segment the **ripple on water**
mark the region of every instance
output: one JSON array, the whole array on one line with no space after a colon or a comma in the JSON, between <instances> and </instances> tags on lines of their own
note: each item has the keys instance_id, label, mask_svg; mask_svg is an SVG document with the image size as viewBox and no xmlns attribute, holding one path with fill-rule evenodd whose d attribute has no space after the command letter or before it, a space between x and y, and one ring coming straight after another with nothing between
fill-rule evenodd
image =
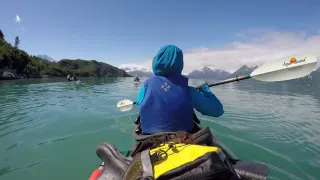
<instances>
[{"instance_id":1,"label":"ripple on water","mask_svg":"<svg viewBox=\"0 0 320 180\"><path fill-rule=\"evenodd\" d=\"M283 174L281 175L285 175L285 177L293 180L306 180L304 179L299 177L293 174L292 174L285 170L278 167L272 166L274 165L266 164L269 168L277 172Z\"/></svg>"},{"instance_id":2,"label":"ripple on water","mask_svg":"<svg viewBox=\"0 0 320 180\"><path fill-rule=\"evenodd\" d=\"M24 127L20 127L22 128L18 128L14 130L13 130L3 133L0 134L0 138L4 137L13 133L15 133L24 129L26 128Z\"/></svg>"},{"instance_id":3,"label":"ripple on water","mask_svg":"<svg viewBox=\"0 0 320 180\"><path fill-rule=\"evenodd\" d=\"M18 143L14 143L14 144L7 148L6 150L10 150L16 147L17 145L18 147Z\"/></svg>"},{"instance_id":4,"label":"ripple on water","mask_svg":"<svg viewBox=\"0 0 320 180\"><path fill-rule=\"evenodd\" d=\"M27 169L37 165L41 164L43 160L40 161L38 161L24 166L16 167L18 168L5 167L0 169L0 176L1 176L10 172L11 172L23 169Z\"/></svg>"}]
</instances>

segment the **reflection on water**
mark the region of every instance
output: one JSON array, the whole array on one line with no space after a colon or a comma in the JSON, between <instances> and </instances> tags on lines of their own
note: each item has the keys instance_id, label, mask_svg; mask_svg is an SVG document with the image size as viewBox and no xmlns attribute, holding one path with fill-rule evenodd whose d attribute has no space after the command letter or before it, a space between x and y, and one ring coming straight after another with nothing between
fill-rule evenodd
<instances>
[{"instance_id":1,"label":"reflection on water","mask_svg":"<svg viewBox=\"0 0 320 180\"><path fill-rule=\"evenodd\" d=\"M43 179L38 177L46 177L45 179L83 179L88 178L93 169L97 167L100 161L95 153L95 149L100 142L107 141L112 143L122 152L126 152L134 143L132 136L133 123L138 113L137 107L128 112L122 113L116 108L116 103L123 99L135 99L142 84L133 84L133 78L81 78L81 83L69 82L62 78L44 79L9 81L0 81L0 179ZM237 83L227 84L211 88L224 105L225 114L218 118L212 118L198 113L202 126L209 126L212 130L222 141L226 145L241 159L266 163L270 169L269 179L320 179L319 169L320 163L320 97L315 90L301 86L295 88L279 83L274 84L262 83L253 84L250 80ZM190 80L189 85L198 85L200 80Z\"/></svg>"}]
</instances>

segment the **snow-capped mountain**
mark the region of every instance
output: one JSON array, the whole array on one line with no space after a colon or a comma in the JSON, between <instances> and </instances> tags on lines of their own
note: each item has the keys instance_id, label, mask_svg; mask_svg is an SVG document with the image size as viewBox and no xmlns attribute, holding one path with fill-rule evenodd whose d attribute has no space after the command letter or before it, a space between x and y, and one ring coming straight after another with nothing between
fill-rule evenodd
<instances>
[{"instance_id":1,"label":"snow-capped mountain","mask_svg":"<svg viewBox=\"0 0 320 180\"><path fill-rule=\"evenodd\" d=\"M128 72L134 71L138 71L147 72L149 71L145 68L135 67L119 67L122 69Z\"/></svg>"},{"instance_id":2,"label":"snow-capped mountain","mask_svg":"<svg viewBox=\"0 0 320 180\"><path fill-rule=\"evenodd\" d=\"M229 72L223 70L211 68L209 67L204 67L198 70L195 70L188 74L188 77L193 78L205 79L208 78L212 79L221 80L226 78L231 75L230 74Z\"/></svg>"},{"instance_id":3,"label":"snow-capped mountain","mask_svg":"<svg viewBox=\"0 0 320 180\"><path fill-rule=\"evenodd\" d=\"M189 77L189 78L204 79L208 78L220 80L224 79L230 75L230 73L226 71L218 69L215 69L211 67L204 67L198 70L195 70L188 74L183 74L185 75ZM152 71L142 66L132 65L122 65L118 67L124 70L129 74L133 76L141 76L148 77L152 75L153 75Z\"/></svg>"},{"instance_id":4,"label":"snow-capped mountain","mask_svg":"<svg viewBox=\"0 0 320 180\"><path fill-rule=\"evenodd\" d=\"M136 66L131 66L133 67L127 66L126 67L122 66L122 67L120 66L119 68L124 70L125 71L129 74L133 76L146 77L152 76L153 74L152 72L145 68Z\"/></svg>"},{"instance_id":5,"label":"snow-capped mountain","mask_svg":"<svg viewBox=\"0 0 320 180\"><path fill-rule=\"evenodd\" d=\"M191 78L206 79L217 80L224 80L229 78L233 78L237 76L248 75L251 73L261 65L252 66L244 65L238 69L234 72L232 74L224 70L218 69L216 69L212 67L207 67L207 66L194 70L190 73L189 74L183 73L183 75L188 77ZM308 76L301 78L284 82L282 82L282 84L293 85L291 86L295 87L299 84L300 85L307 85L311 87L312 86L316 88L319 88L320 78L320 67L318 70L313 72ZM144 67L150 67L148 66L139 65L133 64L126 64L124 65L119 66L119 68L124 70L129 74L133 76L146 77L153 75L152 71ZM262 83L258 81L251 80L247 80L244 82L250 83L254 83L256 87L257 86ZM269 85L267 86L270 86L270 82Z\"/></svg>"}]
</instances>

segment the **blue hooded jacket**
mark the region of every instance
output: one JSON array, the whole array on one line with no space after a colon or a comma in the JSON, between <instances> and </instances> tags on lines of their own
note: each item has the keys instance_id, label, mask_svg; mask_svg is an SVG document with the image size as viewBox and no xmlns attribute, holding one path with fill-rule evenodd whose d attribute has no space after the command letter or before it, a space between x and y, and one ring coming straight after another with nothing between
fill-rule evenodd
<instances>
[{"instance_id":1,"label":"blue hooded jacket","mask_svg":"<svg viewBox=\"0 0 320 180\"><path fill-rule=\"evenodd\" d=\"M141 88L137 100L137 104L140 105L140 116L142 132L144 134L151 134L160 132L177 131L184 131L191 132L193 125L193 121L192 116L194 108L204 115L216 117L220 116L224 113L222 104L211 91L207 84L198 91L196 88L188 86L188 79L181 74L183 67L183 53L179 48L173 45L166 45L159 50L152 63L152 67L154 75L146 80L144 84Z\"/></svg>"}]
</instances>

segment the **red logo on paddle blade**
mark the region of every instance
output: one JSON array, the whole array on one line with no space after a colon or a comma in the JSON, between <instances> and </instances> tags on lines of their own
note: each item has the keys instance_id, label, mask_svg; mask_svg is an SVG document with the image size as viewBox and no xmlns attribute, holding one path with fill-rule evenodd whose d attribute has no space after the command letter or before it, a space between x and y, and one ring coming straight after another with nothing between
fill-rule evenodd
<instances>
[{"instance_id":1,"label":"red logo on paddle blade","mask_svg":"<svg viewBox=\"0 0 320 180\"><path fill-rule=\"evenodd\" d=\"M293 64L296 64L301 63L306 61L306 56L305 58L301 60L297 60L296 58L292 57L288 63L286 62L283 63L283 66L289 66Z\"/></svg>"},{"instance_id":2,"label":"red logo on paddle blade","mask_svg":"<svg viewBox=\"0 0 320 180\"><path fill-rule=\"evenodd\" d=\"M295 63L296 62L296 58L292 57L290 60L290 64Z\"/></svg>"}]
</instances>

